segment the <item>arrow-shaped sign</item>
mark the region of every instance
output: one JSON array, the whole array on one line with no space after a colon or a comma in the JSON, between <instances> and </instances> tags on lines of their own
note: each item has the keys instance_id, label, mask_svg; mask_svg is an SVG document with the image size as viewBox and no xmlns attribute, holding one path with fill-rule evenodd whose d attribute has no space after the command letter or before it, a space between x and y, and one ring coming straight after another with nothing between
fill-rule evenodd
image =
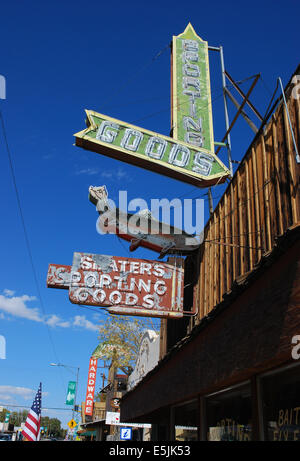
<instances>
[{"instance_id":1,"label":"arrow-shaped sign","mask_svg":"<svg viewBox=\"0 0 300 461\"><path fill-rule=\"evenodd\" d=\"M88 128L74 135L76 139L76 145L84 148L152 171L202 187L224 182L230 173L226 167L214 153L206 149L147 130L90 110L86 110L88 124Z\"/></svg>"},{"instance_id":2,"label":"arrow-shaped sign","mask_svg":"<svg viewBox=\"0 0 300 461\"><path fill-rule=\"evenodd\" d=\"M107 116L90 110L86 110L88 128L75 134L76 145L95 152L195 185L199 187L206 187L223 182L231 173L214 153L214 146L208 53L208 45L195 32L191 24L190 23L182 34L173 37L172 48L172 134L173 138L150 131Z\"/></svg>"}]
</instances>

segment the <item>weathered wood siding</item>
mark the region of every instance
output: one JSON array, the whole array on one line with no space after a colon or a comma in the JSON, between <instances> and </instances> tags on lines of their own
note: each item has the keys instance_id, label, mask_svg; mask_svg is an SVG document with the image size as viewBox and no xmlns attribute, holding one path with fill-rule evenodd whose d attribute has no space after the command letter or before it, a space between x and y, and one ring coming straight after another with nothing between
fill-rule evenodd
<instances>
[{"instance_id":1,"label":"weathered wood siding","mask_svg":"<svg viewBox=\"0 0 300 461\"><path fill-rule=\"evenodd\" d=\"M224 294L230 291L234 282L240 277L251 271L260 260L262 255L272 250L276 242L276 238L281 235L289 228L299 223L300 219L299 178L300 166L297 162L285 106L281 102L262 132L257 135L241 163L223 196L214 211L205 228L204 242L200 251L200 262L199 279L195 289L195 301L198 307L198 320L208 314L222 299ZM298 149L300 149L300 100L292 97L293 84L286 91L288 108Z\"/></svg>"},{"instance_id":2,"label":"weathered wood siding","mask_svg":"<svg viewBox=\"0 0 300 461\"><path fill-rule=\"evenodd\" d=\"M178 338L185 336L193 326L210 313L215 306L222 301L223 296L231 291L235 282L255 268L264 254L271 251L276 243L276 238L284 234L287 229L300 223L299 177L300 166L296 161L296 156L285 106L281 101L265 126L257 134L240 164L225 192L205 227L204 242L200 248L198 281L194 287L194 304L198 311L197 316L189 320L188 325L186 321L162 321L160 358L162 358ZM295 86L290 82L285 91L287 103L298 151L300 151L300 97L295 98ZM300 74L300 65L295 73Z\"/></svg>"}]
</instances>

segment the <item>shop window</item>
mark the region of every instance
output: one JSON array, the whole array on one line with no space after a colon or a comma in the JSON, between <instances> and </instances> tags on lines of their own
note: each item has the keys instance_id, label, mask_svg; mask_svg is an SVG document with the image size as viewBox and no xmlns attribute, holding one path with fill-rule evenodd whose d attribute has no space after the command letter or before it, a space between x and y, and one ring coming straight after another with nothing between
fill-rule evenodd
<instances>
[{"instance_id":1,"label":"shop window","mask_svg":"<svg viewBox=\"0 0 300 461\"><path fill-rule=\"evenodd\" d=\"M206 418L207 440L212 441L248 441L252 440L252 422L251 395L250 386L249 385L222 392L206 398Z\"/></svg>"},{"instance_id":2,"label":"shop window","mask_svg":"<svg viewBox=\"0 0 300 461\"><path fill-rule=\"evenodd\" d=\"M198 413L198 402L199 401L195 400L186 404L178 406L174 408L175 428L175 440L180 441L194 441L198 440L198 431L197 422L199 418Z\"/></svg>"},{"instance_id":3,"label":"shop window","mask_svg":"<svg viewBox=\"0 0 300 461\"><path fill-rule=\"evenodd\" d=\"M265 377L261 378L262 402L263 407L264 425L265 439L271 441L300 441L300 395L299 391L300 387L300 367L291 369Z\"/></svg>"}]
</instances>

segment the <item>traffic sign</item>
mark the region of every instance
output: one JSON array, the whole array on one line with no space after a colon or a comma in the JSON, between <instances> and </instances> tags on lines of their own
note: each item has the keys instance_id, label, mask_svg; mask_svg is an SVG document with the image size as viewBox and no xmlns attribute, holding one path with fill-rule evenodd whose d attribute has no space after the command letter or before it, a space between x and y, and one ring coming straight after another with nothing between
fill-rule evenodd
<instances>
[{"instance_id":1,"label":"traffic sign","mask_svg":"<svg viewBox=\"0 0 300 461\"><path fill-rule=\"evenodd\" d=\"M67 423L70 428L70 429L74 429L77 425L76 421L73 419L72 419Z\"/></svg>"},{"instance_id":2,"label":"traffic sign","mask_svg":"<svg viewBox=\"0 0 300 461\"><path fill-rule=\"evenodd\" d=\"M128 427L122 427L120 430L120 439L123 440L131 440L132 438L132 429Z\"/></svg>"}]
</instances>

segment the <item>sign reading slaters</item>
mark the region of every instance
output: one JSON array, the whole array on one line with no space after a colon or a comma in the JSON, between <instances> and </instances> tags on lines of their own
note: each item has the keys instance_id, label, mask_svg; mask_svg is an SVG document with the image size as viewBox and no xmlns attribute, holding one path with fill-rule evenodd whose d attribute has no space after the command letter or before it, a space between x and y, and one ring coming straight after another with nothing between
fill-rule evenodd
<instances>
[{"instance_id":1,"label":"sign reading slaters","mask_svg":"<svg viewBox=\"0 0 300 461\"><path fill-rule=\"evenodd\" d=\"M107 307L110 312L137 315L151 315L155 312L162 315L171 313L182 315L183 305L183 270L180 262L180 267L175 267L171 265L154 261L112 256L81 253L74 253L71 277L71 285L69 289L69 297L71 302L76 304L99 305Z\"/></svg>"},{"instance_id":2,"label":"sign reading slaters","mask_svg":"<svg viewBox=\"0 0 300 461\"><path fill-rule=\"evenodd\" d=\"M110 313L126 315L179 318L183 316L183 302L184 272L180 258L175 266L161 262L139 259L81 253L74 253L73 266L62 266L51 264L48 271L47 286L55 288L69 288L69 298L72 303L79 304L105 307Z\"/></svg>"},{"instance_id":3,"label":"sign reading slaters","mask_svg":"<svg viewBox=\"0 0 300 461\"><path fill-rule=\"evenodd\" d=\"M86 110L89 127L74 135L76 139L76 145L95 152L174 178L201 187L207 187L214 184L224 182L230 173L226 167L216 155L210 150L159 134L124 122L90 110Z\"/></svg>"}]
</instances>

